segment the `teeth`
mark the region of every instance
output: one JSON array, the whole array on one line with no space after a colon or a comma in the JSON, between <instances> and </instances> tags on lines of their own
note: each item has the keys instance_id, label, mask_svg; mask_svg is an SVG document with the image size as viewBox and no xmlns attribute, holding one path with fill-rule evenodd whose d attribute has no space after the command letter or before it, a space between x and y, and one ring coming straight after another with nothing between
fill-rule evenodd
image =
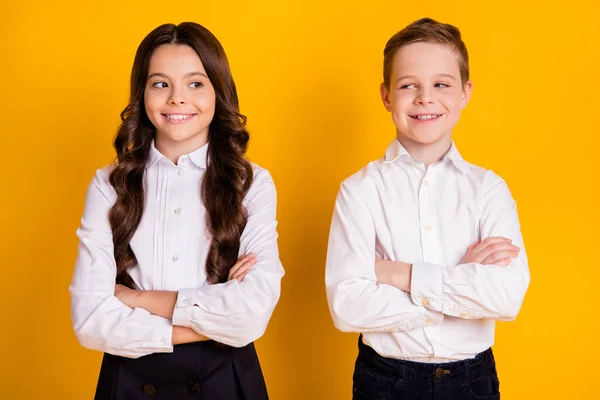
<instances>
[{"instance_id":1,"label":"teeth","mask_svg":"<svg viewBox=\"0 0 600 400\"><path fill-rule=\"evenodd\" d=\"M441 115L437 114L434 115L432 114L428 115L421 115L413 116L412 118L420 120L428 120L437 118Z\"/></svg>"},{"instance_id":2,"label":"teeth","mask_svg":"<svg viewBox=\"0 0 600 400\"><path fill-rule=\"evenodd\" d=\"M168 119L176 120L180 120L189 119L192 115L174 114L172 115L166 115Z\"/></svg>"}]
</instances>

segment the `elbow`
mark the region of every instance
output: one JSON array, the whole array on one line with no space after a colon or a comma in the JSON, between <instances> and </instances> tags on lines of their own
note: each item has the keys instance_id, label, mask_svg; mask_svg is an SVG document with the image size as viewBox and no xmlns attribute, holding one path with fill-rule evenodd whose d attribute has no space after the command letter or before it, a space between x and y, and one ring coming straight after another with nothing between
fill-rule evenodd
<instances>
[{"instance_id":1,"label":"elbow","mask_svg":"<svg viewBox=\"0 0 600 400\"><path fill-rule=\"evenodd\" d=\"M84 328L86 327L82 327L74 330L76 338L81 346L90 350L105 352L108 351L107 340L99 334L101 330L89 330Z\"/></svg>"},{"instance_id":2,"label":"elbow","mask_svg":"<svg viewBox=\"0 0 600 400\"><path fill-rule=\"evenodd\" d=\"M365 314L358 312L356 307L349 307L342 298L337 297L333 299L330 304L330 311L335 328L342 332L349 333L363 332L360 327L365 325L366 321L359 321L358 315Z\"/></svg>"},{"instance_id":3,"label":"elbow","mask_svg":"<svg viewBox=\"0 0 600 400\"><path fill-rule=\"evenodd\" d=\"M507 302L500 312L499 311L497 319L501 321L511 321L515 320L519 312L521 307L521 303L513 302Z\"/></svg>"},{"instance_id":4,"label":"elbow","mask_svg":"<svg viewBox=\"0 0 600 400\"><path fill-rule=\"evenodd\" d=\"M334 316L333 319L334 324L335 328L342 332L347 333L355 333L362 332L354 325L353 325L346 320L343 319L338 316Z\"/></svg>"},{"instance_id":5,"label":"elbow","mask_svg":"<svg viewBox=\"0 0 600 400\"><path fill-rule=\"evenodd\" d=\"M511 290L507 290L507 294L505 295L503 303L499 308L498 319L502 321L511 321L515 320L521 309L524 299L529 283L529 278L512 287Z\"/></svg>"},{"instance_id":6,"label":"elbow","mask_svg":"<svg viewBox=\"0 0 600 400\"><path fill-rule=\"evenodd\" d=\"M243 318L238 319L231 334L230 334L226 344L232 347L239 348L244 347L252 343L262 337L266 331L273 309L269 310L264 310L264 312L256 313L249 313Z\"/></svg>"},{"instance_id":7,"label":"elbow","mask_svg":"<svg viewBox=\"0 0 600 400\"><path fill-rule=\"evenodd\" d=\"M249 329L245 332L241 332L237 337L232 338L231 343L228 344L232 347L239 348L245 347L250 344L262 337L266 331L266 327L258 329Z\"/></svg>"},{"instance_id":8,"label":"elbow","mask_svg":"<svg viewBox=\"0 0 600 400\"><path fill-rule=\"evenodd\" d=\"M237 348L241 348L246 346L252 343L257 340L263 336L266 330L266 324L262 324L258 325L255 320L254 326L245 325L247 326L242 327L235 333L229 337L226 344L232 347Z\"/></svg>"}]
</instances>

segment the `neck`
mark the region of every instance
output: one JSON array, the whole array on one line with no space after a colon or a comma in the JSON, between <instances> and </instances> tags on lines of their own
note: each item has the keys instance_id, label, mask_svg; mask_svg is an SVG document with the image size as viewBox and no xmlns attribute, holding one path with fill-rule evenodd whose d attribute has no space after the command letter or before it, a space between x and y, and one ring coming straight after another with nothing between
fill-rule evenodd
<instances>
[{"instance_id":1,"label":"neck","mask_svg":"<svg viewBox=\"0 0 600 400\"><path fill-rule=\"evenodd\" d=\"M423 144L401 135L397 133L397 138L402 145L413 158L418 161L424 163L426 167L436 162L440 161L450 148L452 143L449 135L442 138L435 142Z\"/></svg>"},{"instance_id":2,"label":"neck","mask_svg":"<svg viewBox=\"0 0 600 400\"><path fill-rule=\"evenodd\" d=\"M155 141L155 147L159 152L170 160L176 165L177 165L179 158L183 155L188 154L196 150L205 145L208 141L208 132L200 134L186 140L182 141L173 140L162 135L157 135Z\"/></svg>"}]
</instances>

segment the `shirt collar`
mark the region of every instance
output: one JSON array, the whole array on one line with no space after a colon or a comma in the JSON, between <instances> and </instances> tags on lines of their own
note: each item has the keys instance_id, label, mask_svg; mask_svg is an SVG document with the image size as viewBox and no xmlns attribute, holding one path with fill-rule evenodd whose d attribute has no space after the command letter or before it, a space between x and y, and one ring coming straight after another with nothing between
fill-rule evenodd
<instances>
[{"instance_id":1,"label":"shirt collar","mask_svg":"<svg viewBox=\"0 0 600 400\"><path fill-rule=\"evenodd\" d=\"M208 143L194 151L186 155L182 155L179 159L178 164L184 164L188 158L194 164L200 168L205 169L207 165L208 147ZM149 169L153 167L159 160L164 159L170 162L170 160L156 149L154 139L151 144L150 150L146 164L146 168Z\"/></svg>"},{"instance_id":2,"label":"shirt collar","mask_svg":"<svg viewBox=\"0 0 600 400\"><path fill-rule=\"evenodd\" d=\"M387 149L385 155L385 163L390 163L395 161L400 158L412 164L417 162L402 145L398 139L394 137L394 139ZM453 140L451 146L451 147L443 157L441 161L443 163L449 160L458 168L462 171L467 172L471 166L462 158Z\"/></svg>"}]
</instances>

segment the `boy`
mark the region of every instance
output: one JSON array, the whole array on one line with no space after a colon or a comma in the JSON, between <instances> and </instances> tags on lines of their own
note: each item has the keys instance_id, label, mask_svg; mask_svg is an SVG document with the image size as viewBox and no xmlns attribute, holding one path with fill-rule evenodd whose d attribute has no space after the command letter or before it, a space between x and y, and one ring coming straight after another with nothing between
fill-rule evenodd
<instances>
[{"instance_id":1,"label":"boy","mask_svg":"<svg viewBox=\"0 0 600 400\"><path fill-rule=\"evenodd\" d=\"M517 315L529 284L529 273L515 203L505 182L492 172L466 162L460 155L451 138L452 130L470 97L472 86L469 76L467 50L456 27L429 19L421 19L404 28L389 40L384 51L384 81L381 85L381 97L396 126L396 137L382 159L371 163L343 182L337 198L330 232L326 276L328 302L335 326L343 332L361 332L354 376L353 399L499 399L499 385L491 347L494 341L495 320L513 320Z\"/></svg>"}]
</instances>

